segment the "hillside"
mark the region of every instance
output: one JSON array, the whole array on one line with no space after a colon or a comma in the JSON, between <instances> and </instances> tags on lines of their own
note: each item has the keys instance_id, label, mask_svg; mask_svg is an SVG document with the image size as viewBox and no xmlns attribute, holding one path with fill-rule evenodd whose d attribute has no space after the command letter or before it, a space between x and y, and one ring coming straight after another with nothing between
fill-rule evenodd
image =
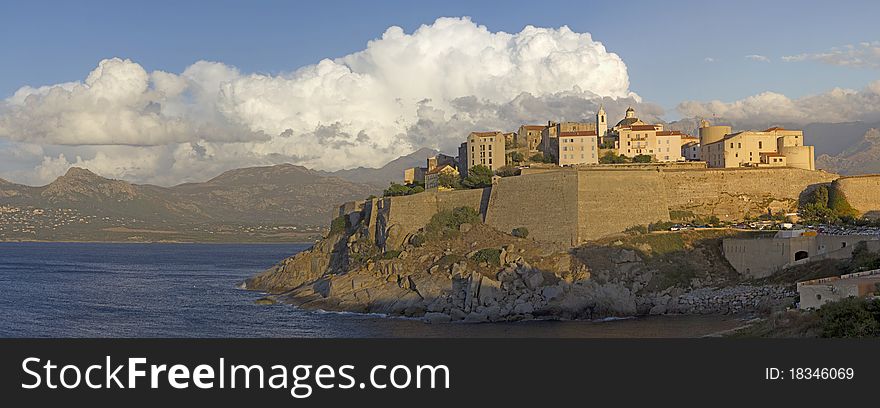
<instances>
[{"instance_id":1,"label":"hillside","mask_svg":"<svg viewBox=\"0 0 880 408\"><path fill-rule=\"evenodd\" d=\"M865 132L861 140L851 146L840 153L835 155L822 154L816 160L816 164L817 168L836 173L846 175L852 175L876 173L880 173L880 130L873 128Z\"/></svg>"},{"instance_id":2,"label":"hillside","mask_svg":"<svg viewBox=\"0 0 880 408\"><path fill-rule=\"evenodd\" d=\"M368 184L384 189L393 181L398 182L401 180L404 169L415 167L424 167L426 164L426 159L439 153L438 151L427 148L422 148L412 153L398 158L388 163L380 168L370 168L360 167L353 169L347 169L325 174L341 178L352 182Z\"/></svg>"}]
</instances>

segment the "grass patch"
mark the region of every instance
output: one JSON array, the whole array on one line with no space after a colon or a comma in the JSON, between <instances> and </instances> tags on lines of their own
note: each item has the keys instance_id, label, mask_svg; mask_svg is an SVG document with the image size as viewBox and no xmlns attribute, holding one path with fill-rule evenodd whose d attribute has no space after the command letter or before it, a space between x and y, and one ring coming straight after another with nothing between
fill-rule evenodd
<instances>
[{"instance_id":1,"label":"grass patch","mask_svg":"<svg viewBox=\"0 0 880 408\"><path fill-rule=\"evenodd\" d=\"M480 263L485 262L491 265L500 266L500 258L501 250L496 248L486 248L478 251L473 255L471 259L476 262Z\"/></svg>"},{"instance_id":2,"label":"grass patch","mask_svg":"<svg viewBox=\"0 0 880 408\"><path fill-rule=\"evenodd\" d=\"M401 251L397 250L389 250L391 251L387 251L382 254L381 255L380 259L387 260L394 259L398 257L400 255Z\"/></svg>"}]
</instances>

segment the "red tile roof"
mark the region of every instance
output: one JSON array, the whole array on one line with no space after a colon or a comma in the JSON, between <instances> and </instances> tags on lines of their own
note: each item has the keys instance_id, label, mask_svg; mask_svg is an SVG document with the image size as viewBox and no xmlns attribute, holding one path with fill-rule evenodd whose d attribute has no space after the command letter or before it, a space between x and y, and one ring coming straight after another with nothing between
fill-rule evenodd
<instances>
[{"instance_id":1,"label":"red tile roof","mask_svg":"<svg viewBox=\"0 0 880 408\"><path fill-rule=\"evenodd\" d=\"M547 126L541 125L523 125L522 127L527 130L542 130Z\"/></svg>"},{"instance_id":2,"label":"red tile roof","mask_svg":"<svg viewBox=\"0 0 880 408\"><path fill-rule=\"evenodd\" d=\"M473 132L471 133L479 137L485 137L496 136L500 133L502 133L499 131L487 131L483 132Z\"/></svg>"},{"instance_id":3,"label":"red tile roof","mask_svg":"<svg viewBox=\"0 0 880 408\"><path fill-rule=\"evenodd\" d=\"M593 130L594 131L582 131L564 132L560 132L558 136L561 137L583 136L597 136L597 131Z\"/></svg>"},{"instance_id":4,"label":"red tile roof","mask_svg":"<svg viewBox=\"0 0 880 408\"><path fill-rule=\"evenodd\" d=\"M666 136L677 135L681 135L681 132L679 131L659 131L655 134L658 136Z\"/></svg>"},{"instance_id":5,"label":"red tile roof","mask_svg":"<svg viewBox=\"0 0 880 408\"><path fill-rule=\"evenodd\" d=\"M765 130L764 131L764 132L768 132L780 130L786 130L783 128L778 126L774 126L774 127L769 128Z\"/></svg>"}]
</instances>

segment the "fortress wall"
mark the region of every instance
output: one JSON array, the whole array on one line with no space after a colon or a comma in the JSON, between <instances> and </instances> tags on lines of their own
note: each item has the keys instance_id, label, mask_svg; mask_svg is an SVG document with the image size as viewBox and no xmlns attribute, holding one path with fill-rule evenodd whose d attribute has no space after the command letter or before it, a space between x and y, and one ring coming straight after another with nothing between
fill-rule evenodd
<instances>
[{"instance_id":1,"label":"fortress wall","mask_svg":"<svg viewBox=\"0 0 880 408\"><path fill-rule=\"evenodd\" d=\"M843 193L852 207L865 217L874 218L880 218L880 175L872 175L868 176L844 177L835 181L834 186Z\"/></svg>"},{"instance_id":2,"label":"fortress wall","mask_svg":"<svg viewBox=\"0 0 880 408\"><path fill-rule=\"evenodd\" d=\"M670 210L688 210L699 216L717 215L721 220L736 221L741 220L747 215L755 216L766 213L768 208L774 211L792 211L796 209L801 193L816 185L829 183L840 176L830 173L791 168L750 169L671 170L662 171L667 187Z\"/></svg>"},{"instance_id":3,"label":"fortress wall","mask_svg":"<svg viewBox=\"0 0 880 408\"><path fill-rule=\"evenodd\" d=\"M589 170L579 171L578 188L578 242L592 240L623 231L635 225L647 225L654 222L669 220L667 189L660 172L655 169L645 170Z\"/></svg>"},{"instance_id":4,"label":"fortress wall","mask_svg":"<svg viewBox=\"0 0 880 408\"><path fill-rule=\"evenodd\" d=\"M484 193L482 189L447 191L427 191L422 193L405 196L389 197L379 200L379 211L374 229L378 245L383 245L388 249L396 249L404 242L407 236L416 232L425 226L438 211L451 209L464 206L470 207L480 211Z\"/></svg>"},{"instance_id":5,"label":"fortress wall","mask_svg":"<svg viewBox=\"0 0 880 408\"><path fill-rule=\"evenodd\" d=\"M493 187L490 196L485 221L489 225L503 232L511 232L514 228L523 227L529 229L529 238L571 245L577 241L578 214L577 209L577 170L560 170L551 172L524 175L500 179Z\"/></svg>"}]
</instances>

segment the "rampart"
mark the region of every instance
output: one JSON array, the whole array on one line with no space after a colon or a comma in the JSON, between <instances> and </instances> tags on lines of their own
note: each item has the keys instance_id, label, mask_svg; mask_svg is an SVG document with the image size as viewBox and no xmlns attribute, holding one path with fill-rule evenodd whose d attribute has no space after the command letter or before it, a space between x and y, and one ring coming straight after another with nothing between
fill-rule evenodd
<instances>
[{"instance_id":1,"label":"rampart","mask_svg":"<svg viewBox=\"0 0 880 408\"><path fill-rule=\"evenodd\" d=\"M844 177L839 179L834 182L834 186L841 192L842 192L852 207L862 215L869 218L880 218L880 175L869 175L865 176Z\"/></svg>"},{"instance_id":2,"label":"rampart","mask_svg":"<svg viewBox=\"0 0 880 408\"><path fill-rule=\"evenodd\" d=\"M768 212L795 211L800 197L817 186L829 184L840 177L831 173L790 168L706 169L679 167L613 168L605 165L579 168L551 169L500 179L490 188L480 190L430 191L408 196L375 199L362 204L340 207L340 213L351 210L360 212L349 219L365 220L364 225L380 246L395 248L402 244L410 234L425 226L437 211L465 206L479 210L487 224L507 233L518 227L528 228L530 238L573 245L619 233L632 226L669 220L672 212L702 217L714 215L725 221L740 221L746 216L756 216ZM854 207L863 212L880 210L880 189L870 189L880 182L878 178L845 178L838 183Z\"/></svg>"}]
</instances>

